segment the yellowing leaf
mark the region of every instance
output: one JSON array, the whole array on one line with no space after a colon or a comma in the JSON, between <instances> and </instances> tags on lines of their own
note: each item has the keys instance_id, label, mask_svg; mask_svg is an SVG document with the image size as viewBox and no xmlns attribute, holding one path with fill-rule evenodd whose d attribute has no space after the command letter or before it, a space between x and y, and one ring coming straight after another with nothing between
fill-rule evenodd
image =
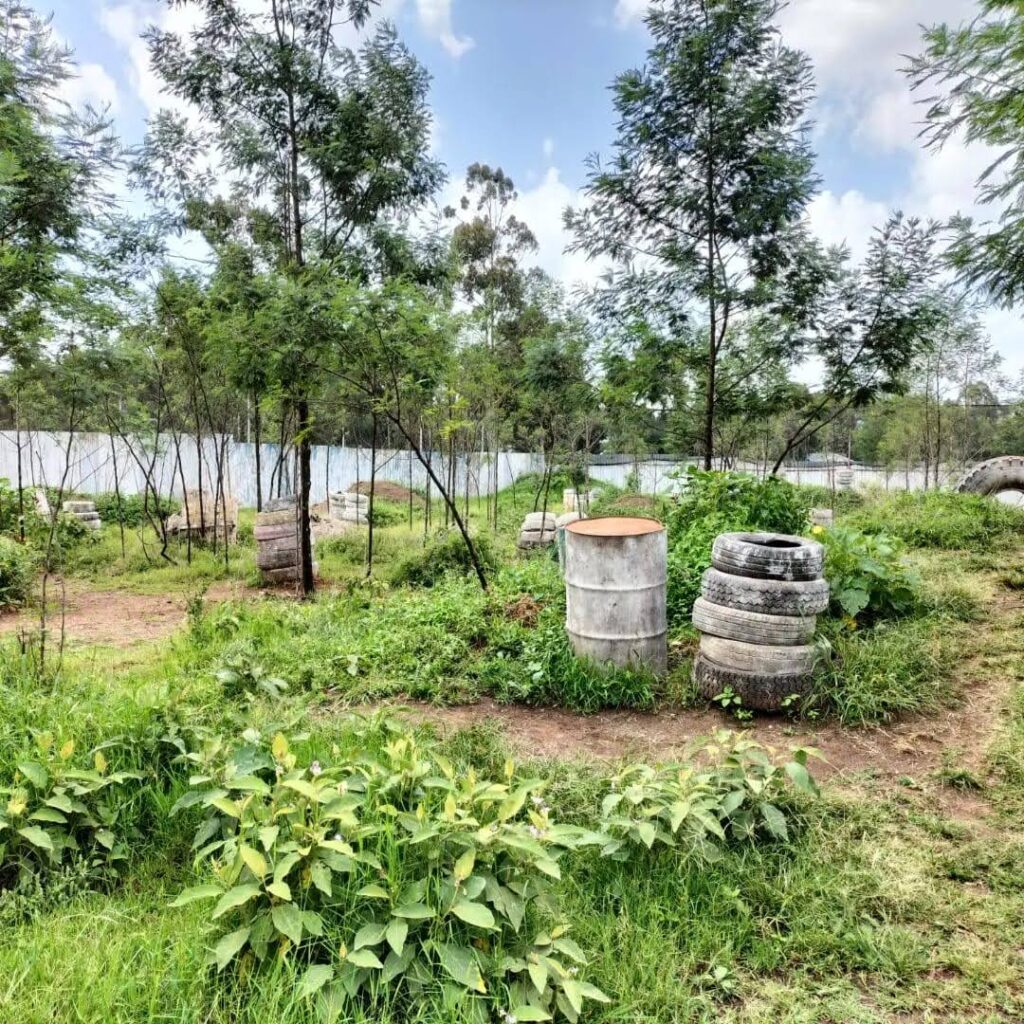
<instances>
[{"instance_id":1,"label":"yellowing leaf","mask_svg":"<svg viewBox=\"0 0 1024 1024\"><path fill-rule=\"evenodd\" d=\"M288 752L289 747L287 739L283 734L279 732L274 736L271 746L271 750L273 757L277 760L281 760Z\"/></svg>"},{"instance_id":2,"label":"yellowing leaf","mask_svg":"<svg viewBox=\"0 0 1024 1024\"><path fill-rule=\"evenodd\" d=\"M96 751L94 758L94 767L97 773L103 775L107 770L109 764L101 751Z\"/></svg>"},{"instance_id":3,"label":"yellowing leaf","mask_svg":"<svg viewBox=\"0 0 1024 1024\"><path fill-rule=\"evenodd\" d=\"M254 876L260 879L265 877L268 871L268 867L265 857L253 848L243 844L239 847L239 852L243 862L247 866Z\"/></svg>"},{"instance_id":4,"label":"yellowing leaf","mask_svg":"<svg viewBox=\"0 0 1024 1024\"><path fill-rule=\"evenodd\" d=\"M73 740L67 740L60 749L59 755L62 760L67 760L74 754L75 745Z\"/></svg>"},{"instance_id":5,"label":"yellowing leaf","mask_svg":"<svg viewBox=\"0 0 1024 1024\"><path fill-rule=\"evenodd\" d=\"M475 862L475 850L471 847L457 859L454 868L454 875L456 882L460 883L466 880L472 873Z\"/></svg>"}]
</instances>

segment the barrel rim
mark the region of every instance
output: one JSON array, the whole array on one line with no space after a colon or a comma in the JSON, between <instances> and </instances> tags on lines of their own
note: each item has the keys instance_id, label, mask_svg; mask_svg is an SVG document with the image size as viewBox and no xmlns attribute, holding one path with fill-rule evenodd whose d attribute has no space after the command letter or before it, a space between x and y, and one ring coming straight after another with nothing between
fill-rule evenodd
<instances>
[{"instance_id":1,"label":"barrel rim","mask_svg":"<svg viewBox=\"0 0 1024 1024\"><path fill-rule=\"evenodd\" d=\"M650 535L665 531L665 525L654 519L643 517L599 517L579 520L566 526L565 530L574 534L599 538L618 538Z\"/></svg>"}]
</instances>

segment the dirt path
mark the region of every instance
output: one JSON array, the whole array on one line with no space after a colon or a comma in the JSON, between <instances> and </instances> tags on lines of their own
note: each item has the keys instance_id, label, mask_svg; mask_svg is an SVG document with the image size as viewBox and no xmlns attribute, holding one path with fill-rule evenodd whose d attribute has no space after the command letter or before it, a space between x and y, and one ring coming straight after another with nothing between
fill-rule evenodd
<instances>
[{"instance_id":1,"label":"dirt path","mask_svg":"<svg viewBox=\"0 0 1024 1024\"><path fill-rule=\"evenodd\" d=\"M186 598L183 593L163 594L138 593L120 589L95 589L80 581L72 580L66 584L63 623L67 642L74 646L93 644L125 648L138 643L162 639L172 634L183 624L186 612ZM27 609L17 613L0 616L0 635L21 631L34 631L39 629L39 609ZM233 581L222 581L212 585L206 593L206 599L214 603L239 597L258 595L258 591ZM58 632L61 626L60 585L58 581L50 584L52 609L48 619L48 628Z\"/></svg>"},{"instance_id":2,"label":"dirt path","mask_svg":"<svg viewBox=\"0 0 1024 1024\"><path fill-rule=\"evenodd\" d=\"M987 772L986 754L1001 725L1016 679L1012 662L1024 655L1023 602L1018 594L1000 589L994 594L988 620L978 626L970 641L971 650L958 672L963 703L930 716L909 717L887 726L851 728L832 723L797 722L762 717L742 726L747 735L780 751L797 746L815 748L823 758L814 773L822 779L833 777L866 788L899 786L909 794L937 796L947 811L958 817L983 816L988 806L970 792L943 786L936 776L946 763L983 781ZM406 705L413 719L434 722L444 733L485 722L501 729L515 750L524 756L618 760L628 756L663 760L682 754L695 740L740 725L719 709L670 709L654 713L612 711L586 716L563 710L503 705L484 699L472 705L444 707L413 703Z\"/></svg>"}]
</instances>

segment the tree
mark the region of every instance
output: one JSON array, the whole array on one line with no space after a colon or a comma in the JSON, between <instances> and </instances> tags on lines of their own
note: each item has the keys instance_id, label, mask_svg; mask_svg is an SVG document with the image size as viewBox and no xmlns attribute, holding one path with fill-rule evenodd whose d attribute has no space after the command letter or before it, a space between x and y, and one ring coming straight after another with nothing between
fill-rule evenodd
<instances>
[{"instance_id":1,"label":"tree","mask_svg":"<svg viewBox=\"0 0 1024 1024\"><path fill-rule=\"evenodd\" d=\"M81 303L84 293L84 266L92 257L81 242L108 204L101 185L104 174L116 161L116 144L102 115L91 110L78 115L56 97L59 87L75 74L70 51L55 40L49 24L16 0L0 0L0 356L31 356L31 349L50 331L54 314ZM78 261L72 272L70 260Z\"/></svg>"},{"instance_id":2,"label":"tree","mask_svg":"<svg viewBox=\"0 0 1024 1024\"><path fill-rule=\"evenodd\" d=\"M692 353L693 370L703 393L701 440L705 467L713 465L720 368L727 353L739 353L745 336L734 328L752 312L780 298L774 287L780 271L800 255L790 228L799 220L816 186L805 114L812 95L811 67L805 55L781 45L773 23L780 5L774 0L657 0L645 20L654 41L643 67L621 74L612 87L618 122L614 157L607 166L592 158L586 207L567 213L567 223L575 232L573 248L594 257L609 256L618 267L609 292L624 319L635 313ZM778 331L778 346L785 347L785 330Z\"/></svg>"},{"instance_id":3,"label":"tree","mask_svg":"<svg viewBox=\"0 0 1024 1024\"><path fill-rule=\"evenodd\" d=\"M234 177L233 215L242 217L252 240L273 256L274 268L290 278L292 287L303 287L309 265L329 265L337 272L356 276L367 273L362 250L371 245L381 219L415 206L441 184L441 169L428 155L430 116L426 101L428 75L387 25L380 27L357 54L335 42L342 20L362 27L369 13L370 0L270 0L255 14L243 0L174 0L180 5L200 8L204 19L188 40L152 28L146 35L154 67L174 94L196 106L211 131L217 157ZM302 583L305 594L314 590L309 508L312 416L320 358L298 325L276 337L290 348L275 359L290 374L280 387L295 411L299 465ZM153 135L146 174L152 187L186 176L186 166ZM226 210L188 182L181 191L193 224ZM309 311L309 303L294 301L295 312ZM188 133L166 130L169 139Z\"/></svg>"},{"instance_id":4,"label":"tree","mask_svg":"<svg viewBox=\"0 0 1024 1024\"><path fill-rule=\"evenodd\" d=\"M885 395L902 393L908 386L907 371L930 346L943 317L935 292L935 227L896 214L872 238L867 257L860 267L850 267L848 252L843 249L819 250L817 257L821 286L808 311L802 353L821 362L822 382L799 408L772 471L776 474L789 454L838 418Z\"/></svg>"},{"instance_id":5,"label":"tree","mask_svg":"<svg viewBox=\"0 0 1024 1024\"><path fill-rule=\"evenodd\" d=\"M960 215L952 221L953 240L948 257L966 284L980 288L1000 304L1013 305L1024 296L1024 264L1019 257L1024 243L1024 25L1024 10L1018 0L980 0L981 14L972 22L955 29L942 23L925 31L925 53L912 61L907 71L915 90L935 89L927 98L925 137L932 146L941 147L956 136L993 147L995 154L977 183L977 201L1000 210L994 220L980 223Z\"/></svg>"}]
</instances>

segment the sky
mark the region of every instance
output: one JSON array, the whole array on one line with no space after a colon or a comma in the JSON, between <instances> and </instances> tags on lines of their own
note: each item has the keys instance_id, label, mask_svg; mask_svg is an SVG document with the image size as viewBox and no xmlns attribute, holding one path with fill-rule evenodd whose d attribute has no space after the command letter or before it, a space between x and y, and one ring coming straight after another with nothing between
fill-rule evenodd
<instances>
[{"instance_id":1,"label":"sky","mask_svg":"<svg viewBox=\"0 0 1024 1024\"><path fill-rule=\"evenodd\" d=\"M608 152L614 136L614 115L609 87L617 73L641 64L649 41L642 21L648 0L381 0L376 17L387 17L432 75L433 147L451 177L439 202L443 205L461 196L465 167L476 161L499 165L513 178L519 190L518 213L530 225L540 244L535 261L568 285L593 281L600 270L577 254L566 254L562 210L581 201L588 154ZM986 215L974 206L974 184L992 153L954 141L938 152L923 148L918 136L922 113L899 70L920 48L921 24L967 22L976 12L976 0L792 0L779 17L784 41L807 52L814 63L818 87L814 111L814 141L823 188L808 210L813 228L825 242L846 242L855 255L863 253L872 231L894 209L942 220L958 212ZM130 144L141 140L146 118L167 104L138 35L149 22L187 31L195 15L157 0L30 0L41 13L52 14L55 31L76 51L81 76L68 86L68 100L108 106L122 137ZM990 310L984 318L1010 376L1024 371L1024 310Z\"/></svg>"}]
</instances>

